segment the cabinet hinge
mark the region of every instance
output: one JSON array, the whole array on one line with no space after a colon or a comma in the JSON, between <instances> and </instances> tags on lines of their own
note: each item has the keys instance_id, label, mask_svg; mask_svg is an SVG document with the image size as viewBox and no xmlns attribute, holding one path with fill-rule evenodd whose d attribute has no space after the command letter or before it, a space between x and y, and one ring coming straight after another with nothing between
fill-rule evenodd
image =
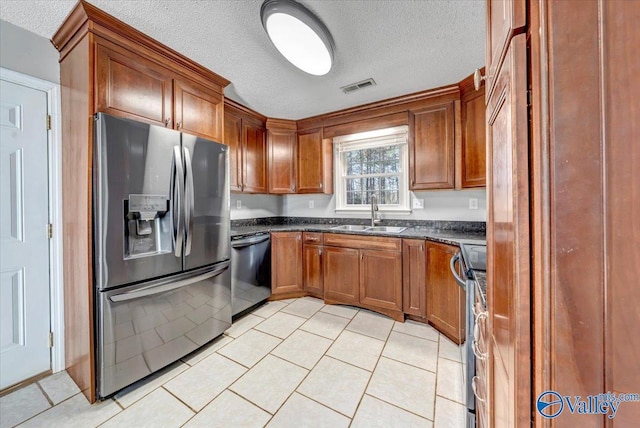
<instances>
[{"instance_id":1,"label":"cabinet hinge","mask_svg":"<svg viewBox=\"0 0 640 428\"><path fill-rule=\"evenodd\" d=\"M47 226L47 234L49 239L52 239L53 237L53 225L50 223L48 223Z\"/></svg>"},{"instance_id":2,"label":"cabinet hinge","mask_svg":"<svg viewBox=\"0 0 640 428\"><path fill-rule=\"evenodd\" d=\"M49 348L53 348L54 344L54 336L53 332L49 332L48 339L48 344Z\"/></svg>"},{"instance_id":3,"label":"cabinet hinge","mask_svg":"<svg viewBox=\"0 0 640 428\"><path fill-rule=\"evenodd\" d=\"M532 92L529 88L527 91L527 105L529 108L532 104Z\"/></svg>"},{"instance_id":4,"label":"cabinet hinge","mask_svg":"<svg viewBox=\"0 0 640 428\"><path fill-rule=\"evenodd\" d=\"M52 129L52 120L51 115L47 115L46 122L47 131Z\"/></svg>"}]
</instances>

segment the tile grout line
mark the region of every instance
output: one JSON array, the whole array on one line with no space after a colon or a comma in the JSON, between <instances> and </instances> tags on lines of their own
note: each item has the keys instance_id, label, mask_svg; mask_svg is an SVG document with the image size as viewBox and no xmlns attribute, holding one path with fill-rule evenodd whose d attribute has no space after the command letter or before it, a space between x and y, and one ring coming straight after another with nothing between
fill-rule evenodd
<instances>
[{"instance_id":1,"label":"tile grout line","mask_svg":"<svg viewBox=\"0 0 640 428\"><path fill-rule=\"evenodd\" d=\"M53 402L53 401L46 392L44 388L40 384L38 380L37 382L35 382L36 385L44 396L45 398L48 402L50 406L50 408L55 407L55 405ZM75 395L74 393L72 396Z\"/></svg>"},{"instance_id":2,"label":"tile grout line","mask_svg":"<svg viewBox=\"0 0 640 428\"><path fill-rule=\"evenodd\" d=\"M378 356L376 363L371 371L371 375L368 380L363 393L359 400L354 413L354 419L357 413L361 406L364 395L367 395L367 391L375 372L376 368L377 368L385 348L386 348L388 339L390 335L393 330L393 324L384 341L384 345ZM352 426L353 420L352 418L349 426Z\"/></svg>"}]
</instances>

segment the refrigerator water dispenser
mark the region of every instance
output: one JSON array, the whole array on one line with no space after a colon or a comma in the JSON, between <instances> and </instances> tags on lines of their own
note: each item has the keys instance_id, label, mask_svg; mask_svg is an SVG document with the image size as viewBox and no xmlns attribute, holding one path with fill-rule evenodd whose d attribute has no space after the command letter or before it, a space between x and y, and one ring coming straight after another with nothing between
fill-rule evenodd
<instances>
[{"instance_id":1,"label":"refrigerator water dispenser","mask_svg":"<svg viewBox=\"0 0 640 428\"><path fill-rule=\"evenodd\" d=\"M125 239L124 258L126 259L153 255L171 252L172 237L169 216L164 215L169 211L169 201L165 195L131 194L125 202Z\"/></svg>"}]
</instances>

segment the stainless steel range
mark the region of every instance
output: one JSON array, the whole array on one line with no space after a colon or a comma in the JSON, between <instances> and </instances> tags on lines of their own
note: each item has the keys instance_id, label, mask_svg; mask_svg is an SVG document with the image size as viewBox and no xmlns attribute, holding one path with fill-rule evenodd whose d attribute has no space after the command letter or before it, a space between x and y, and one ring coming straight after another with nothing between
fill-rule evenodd
<instances>
[{"instance_id":1,"label":"stainless steel range","mask_svg":"<svg viewBox=\"0 0 640 428\"><path fill-rule=\"evenodd\" d=\"M466 326L465 349L465 397L467 409L467 428L476 428L477 388L476 358L479 356L477 347L478 333L476 325L480 317L486 316L486 307L479 313L476 309L476 274L481 275L486 272L486 245L466 244L460 244L460 251L452 257L450 264L452 273L457 282L465 291L466 312L465 317ZM456 268L456 262L459 262L459 269Z\"/></svg>"},{"instance_id":2,"label":"stainless steel range","mask_svg":"<svg viewBox=\"0 0 640 428\"><path fill-rule=\"evenodd\" d=\"M93 177L95 315L97 327L95 339L97 395L102 399L173 362L223 333L231 325L229 188L227 171L228 155L227 146L165 128L114 117L100 113L95 118Z\"/></svg>"}]
</instances>

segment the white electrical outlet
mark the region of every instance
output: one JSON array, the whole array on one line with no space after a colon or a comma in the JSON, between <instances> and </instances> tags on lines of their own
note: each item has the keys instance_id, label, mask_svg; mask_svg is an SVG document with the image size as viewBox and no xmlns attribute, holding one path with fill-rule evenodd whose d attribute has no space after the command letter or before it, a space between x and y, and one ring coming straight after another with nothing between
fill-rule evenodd
<instances>
[{"instance_id":1,"label":"white electrical outlet","mask_svg":"<svg viewBox=\"0 0 640 428\"><path fill-rule=\"evenodd\" d=\"M413 198L413 209L424 209L424 199Z\"/></svg>"},{"instance_id":2,"label":"white electrical outlet","mask_svg":"<svg viewBox=\"0 0 640 428\"><path fill-rule=\"evenodd\" d=\"M314 200L309 200L308 203L308 207L311 209L313 209L315 205L315 204Z\"/></svg>"},{"instance_id":3,"label":"white electrical outlet","mask_svg":"<svg viewBox=\"0 0 640 428\"><path fill-rule=\"evenodd\" d=\"M473 210L477 210L478 208L478 198L469 198L469 209Z\"/></svg>"},{"instance_id":4,"label":"white electrical outlet","mask_svg":"<svg viewBox=\"0 0 640 428\"><path fill-rule=\"evenodd\" d=\"M241 209L242 207L242 202L241 200L237 200L236 203L236 207L237 209Z\"/></svg>"}]
</instances>

